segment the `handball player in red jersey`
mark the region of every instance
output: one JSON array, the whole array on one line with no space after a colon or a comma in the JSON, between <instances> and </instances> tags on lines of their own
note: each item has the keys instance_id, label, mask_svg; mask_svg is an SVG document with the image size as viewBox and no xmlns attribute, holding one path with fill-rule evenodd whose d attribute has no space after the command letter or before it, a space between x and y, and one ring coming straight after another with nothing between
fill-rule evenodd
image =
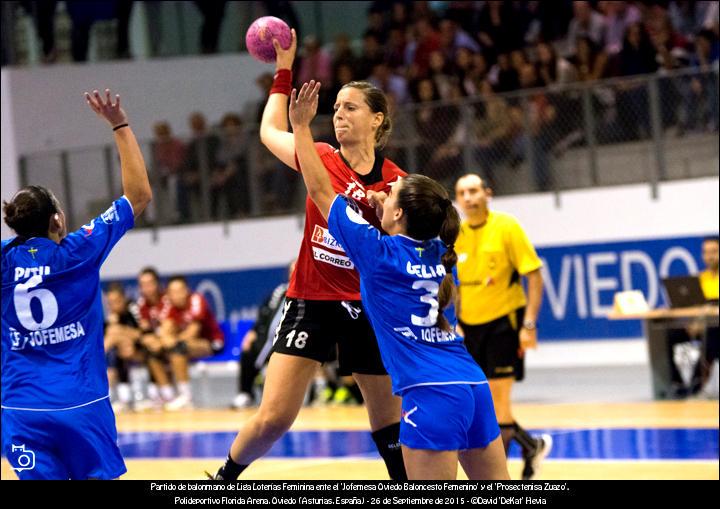
<instances>
[{"instance_id":1,"label":"handball player in red jersey","mask_svg":"<svg viewBox=\"0 0 720 509\"><path fill-rule=\"evenodd\" d=\"M407 480L399 439L401 399L392 395L390 379L383 365L375 336L360 300L359 275L341 245L329 234L326 220L308 196L304 234L296 268L292 275L266 376L262 401L256 414L247 421L234 440L228 458L216 475L215 479L234 480L252 462L267 453L275 442L291 427L301 408L308 387L320 365L334 357L336 349L342 375L353 375L366 403L373 439L392 479ZM353 198L358 204L366 220L380 228L379 221L367 198L374 193L387 193L397 179L407 174L379 152L390 134L391 126L386 98L382 91L366 82L349 82L338 93L334 107L333 125L339 149L324 143L316 143L316 149L330 177L335 192ZM291 70L296 50L296 37L294 29L292 44L286 51L274 40L277 56L274 83L264 110L260 131L261 141L276 157L296 171L298 167L293 134L288 131L288 104L292 80Z\"/></svg>"},{"instance_id":2,"label":"handball player in red jersey","mask_svg":"<svg viewBox=\"0 0 720 509\"><path fill-rule=\"evenodd\" d=\"M177 387L178 395L174 400L165 405L165 409L172 411L193 408L188 365L190 360L211 356L220 352L224 347L224 336L209 305L202 295L191 291L184 276L173 276L168 280L167 291L167 303L162 312L159 336L163 348L167 355Z\"/></svg>"}]
</instances>

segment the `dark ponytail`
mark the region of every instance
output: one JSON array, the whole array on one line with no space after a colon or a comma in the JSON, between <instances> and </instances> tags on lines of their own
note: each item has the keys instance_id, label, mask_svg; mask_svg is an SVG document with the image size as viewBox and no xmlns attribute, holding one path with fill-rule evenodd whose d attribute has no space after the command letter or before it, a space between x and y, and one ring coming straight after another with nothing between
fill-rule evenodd
<instances>
[{"instance_id":1,"label":"dark ponytail","mask_svg":"<svg viewBox=\"0 0 720 509\"><path fill-rule=\"evenodd\" d=\"M49 190L41 186L30 185L18 191L10 202L3 202L4 221L18 236L27 238L36 237L47 237L50 219L52 215L60 212L60 208L57 200Z\"/></svg>"},{"instance_id":2,"label":"dark ponytail","mask_svg":"<svg viewBox=\"0 0 720 509\"><path fill-rule=\"evenodd\" d=\"M446 270L446 274L440 286L438 297L440 307L436 326L448 332L452 329L443 312L453 300L455 295L455 288L452 271L457 261L454 245L460 230L460 218L448 195L447 191L438 183L431 178L421 175L414 174L403 178L398 195L398 207L403 210L406 223L407 235L418 240L429 240L439 236L448 249L442 256L441 261Z\"/></svg>"},{"instance_id":3,"label":"dark ponytail","mask_svg":"<svg viewBox=\"0 0 720 509\"><path fill-rule=\"evenodd\" d=\"M441 284L439 291L439 299L440 313L438 317L438 327L449 332L452 328L443 313L450 303L455 300L456 293L456 289L452 272L458 260L454 245L459 234L460 226L460 219L457 211L450 200L448 199L445 206L445 219L442 225L439 236L447 248L446 252L441 256L441 261L446 271L446 274Z\"/></svg>"}]
</instances>

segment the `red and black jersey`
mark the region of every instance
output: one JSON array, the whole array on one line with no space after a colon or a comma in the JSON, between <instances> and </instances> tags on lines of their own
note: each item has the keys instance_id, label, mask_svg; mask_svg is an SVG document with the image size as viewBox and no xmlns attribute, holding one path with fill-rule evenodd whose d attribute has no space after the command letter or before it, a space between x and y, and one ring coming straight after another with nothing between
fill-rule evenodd
<instances>
[{"instance_id":1,"label":"red and black jersey","mask_svg":"<svg viewBox=\"0 0 720 509\"><path fill-rule=\"evenodd\" d=\"M360 300L360 289L359 276L353 264L340 244L329 234L327 222L309 196L306 201L306 213L304 234L296 267L292 275L287 293L287 297L310 300ZM389 192L390 185L406 174L399 167L376 152L375 163L371 172L366 175L361 175L352 170L339 151L327 143L316 143L315 146L322 161L329 174L332 185L336 193L351 197L358 203L364 217L371 224L380 227L375 211L368 203L366 195L368 190ZM300 166L296 156L296 164L299 170Z\"/></svg>"},{"instance_id":2,"label":"red and black jersey","mask_svg":"<svg viewBox=\"0 0 720 509\"><path fill-rule=\"evenodd\" d=\"M192 293L189 299L188 305L183 309L178 308L169 303L164 309L162 315L162 320L170 319L175 325L180 332L185 329L194 322L199 322L201 326L200 338L215 342L220 342L224 341L224 335L218 324L216 319L209 305L202 295L198 293Z\"/></svg>"},{"instance_id":3,"label":"red and black jersey","mask_svg":"<svg viewBox=\"0 0 720 509\"><path fill-rule=\"evenodd\" d=\"M161 295L160 299L156 303L151 304L142 296L138 297L137 304L139 317L138 321L143 329L143 332L153 332L157 330L160 325L163 309L169 305L166 295Z\"/></svg>"}]
</instances>

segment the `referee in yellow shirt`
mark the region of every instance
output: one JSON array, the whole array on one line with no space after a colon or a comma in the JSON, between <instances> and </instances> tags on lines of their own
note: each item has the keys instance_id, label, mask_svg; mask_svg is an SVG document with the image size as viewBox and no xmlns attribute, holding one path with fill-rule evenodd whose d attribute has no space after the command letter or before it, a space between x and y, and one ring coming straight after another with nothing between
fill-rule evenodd
<instances>
[{"instance_id":1,"label":"referee in yellow shirt","mask_svg":"<svg viewBox=\"0 0 720 509\"><path fill-rule=\"evenodd\" d=\"M542 263L522 228L513 216L488 209L488 199L493 193L477 174L467 174L456 182L456 200L465 215L455 247L458 257L457 267L459 283L458 305L457 313L463 332L467 349L488 377L496 413L506 451L514 438L521 446L524 460L522 479L536 478L540 463L552 448L552 438L548 435L533 437L514 420L511 409L511 392L514 381L524 379L524 350L537 347L537 320L542 298L543 283L540 270ZM528 284L527 299L521 283L521 277L526 277Z\"/></svg>"},{"instance_id":2,"label":"referee in yellow shirt","mask_svg":"<svg viewBox=\"0 0 720 509\"><path fill-rule=\"evenodd\" d=\"M719 269L720 265L720 239L716 237L708 237L702 241L702 258L706 269L698 275L705 299L709 302L717 304L720 291ZM720 335L718 327L707 327L705 331L706 339L704 360L698 364L698 372L696 378L699 382L699 386L694 388L694 392L699 392L701 396L714 394L717 399L717 387L710 387L718 379L710 377L710 373L713 363L718 360L720 347ZM698 331L698 337L703 331Z\"/></svg>"}]
</instances>

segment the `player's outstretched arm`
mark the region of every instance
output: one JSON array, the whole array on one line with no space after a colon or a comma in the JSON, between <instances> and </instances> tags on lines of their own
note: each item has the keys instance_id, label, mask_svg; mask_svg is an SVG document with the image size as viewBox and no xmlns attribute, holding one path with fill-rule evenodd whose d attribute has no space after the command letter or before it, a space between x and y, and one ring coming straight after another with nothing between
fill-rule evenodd
<instances>
[{"instance_id":1,"label":"player's outstretched arm","mask_svg":"<svg viewBox=\"0 0 720 509\"><path fill-rule=\"evenodd\" d=\"M114 104L109 89L105 89L105 99L95 89L92 94L85 92L85 98L90 108L100 117L107 121L113 129L115 142L120 156L123 192L132 205L135 217L139 217L153 197L143 156L134 134L128 123L127 115L120 105L120 96L116 94Z\"/></svg>"},{"instance_id":2,"label":"player's outstretched arm","mask_svg":"<svg viewBox=\"0 0 720 509\"><path fill-rule=\"evenodd\" d=\"M318 105L318 95L321 83L311 80L309 84L305 82L298 93L294 88L290 97L290 121L293 128L296 152L302 174L310 197L316 205L323 216L327 219L331 205L336 195L333 189L327 172L314 145L310 124L316 113Z\"/></svg>"},{"instance_id":3,"label":"player's outstretched arm","mask_svg":"<svg viewBox=\"0 0 720 509\"><path fill-rule=\"evenodd\" d=\"M284 93L270 93L263 114L260 127L260 138L262 143L281 161L297 171L294 158L295 150L293 134L288 131L288 96ZM295 30L292 28L292 41L290 46L287 50L283 49L278 40L273 38L273 43L276 53L276 73L291 71L295 55L297 42Z\"/></svg>"}]
</instances>

